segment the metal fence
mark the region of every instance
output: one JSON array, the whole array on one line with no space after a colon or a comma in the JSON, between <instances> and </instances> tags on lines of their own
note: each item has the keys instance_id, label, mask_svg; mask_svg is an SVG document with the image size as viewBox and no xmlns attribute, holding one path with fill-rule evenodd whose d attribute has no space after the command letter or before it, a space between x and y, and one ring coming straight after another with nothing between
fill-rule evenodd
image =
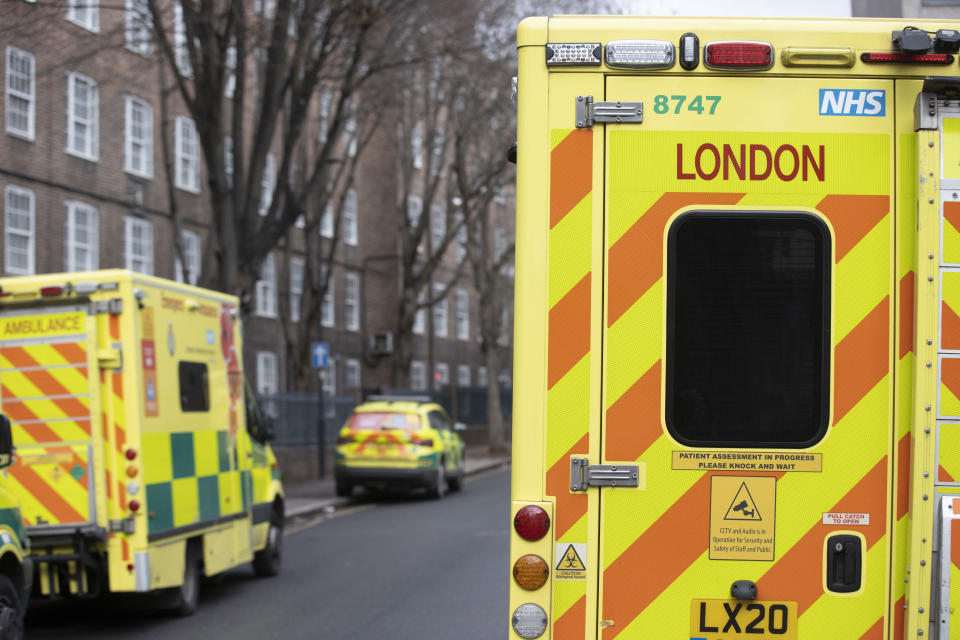
<instances>
[{"instance_id":1,"label":"metal fence","mask_svg":"<svg viewBox=\"0 0 960 640\"><path fill-rule=\"evenodd\" d=\"M339 431L357 403L353 397L323 397L306 394L259 395L258 400L263 411L273 418L276 445L315 445L322 440L324 444L335 443ZM486 389L481 387L471 388L457 388L433 392L413 392L406 390L389 390L389 395L428 395L436 402L444 407L456 421L462 422L473 428L484 427L487 423ZM512 411L512 394L510 389L501 389L501 407L506 429L509 434ZM324 419L321 426L321 406Z\"/></svg>"}]
</instances>

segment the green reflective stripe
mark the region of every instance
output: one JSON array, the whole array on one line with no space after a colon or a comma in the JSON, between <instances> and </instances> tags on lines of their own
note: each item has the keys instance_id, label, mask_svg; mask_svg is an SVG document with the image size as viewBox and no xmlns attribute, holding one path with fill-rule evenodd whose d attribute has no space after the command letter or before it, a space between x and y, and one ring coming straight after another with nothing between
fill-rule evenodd
<instances>
[{"instance_id":1,"label":"green reflective stripe","mask_svg":"<svg viewBox=\"0 0 960 640\"><path fill-rule=\"evenodd\" d=\"M219 465L219 471L222 473L230 470L229 443L229 433L225 430L217 432Z\"/></svg>"},{"instance_id":2,"label":"green reflective stripe","mask_svg":"<svg viewBox=\"0 0 960 640\"><path fill-rule=\"evenodd\" d=\"M207 520L214 519L220 516L219 481L217 476L205 476L198 478L199 508L199 516L201 520Z\"/></svg>"},{"instance_id":3,"label":"green reflective stripe","mask_svg":"<svg viewBox=\"0 0 960 640\"><path fill-rule=\"evenodd\" d=\"M243 471L241 474L241 482L242 504L243 510L247 510L250 506L251 502L252 482L252 475L251 471Z\"/></svg>"},{"instance_id":4,"label":"green reflective stripe","mask_svg":"<svg viewBox=\"0 0 960 640\"><path fill-rule=\"evenodd\" d=\"M193 433L175 433L170 436L171 442L172 464L173 479L195 476L194 447Z\"/></svg>"},{"instance_id":5,"label":"green reflective stripe","mask_svg":"<svg viewBox=\"0 0 960 640\"><path fill-rule=\"evenodd\" d=\"M0 509L0 526L7 526L14 532L17 538L16 543L18 547L22 550L23 541L26 537L26 534L20 509L12 506L11 508L4 508Z\"/></svg>"},{"instance_id":6,"label":"green reflective stripe","mask_svg":"<svg viewBox=\"0 0 960 640\"><path fill-rule=\"evenodd\" d=\"M172 528L174 523L173 512L172 485L168 482L150 484L146 485L146 497L148 513L148 534Z\"/></svg>"}]
</instances>

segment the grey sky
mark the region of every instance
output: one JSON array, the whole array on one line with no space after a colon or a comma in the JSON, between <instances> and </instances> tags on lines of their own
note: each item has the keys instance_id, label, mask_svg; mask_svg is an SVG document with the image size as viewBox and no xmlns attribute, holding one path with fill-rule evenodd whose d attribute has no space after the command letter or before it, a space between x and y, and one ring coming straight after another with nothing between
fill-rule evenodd
<instances>
[{"instance_id":1,"label":"grey sky","mask_svg":"<svg viewBox=\"0 0 960 640\"><path fill-rule=\"evenodd\" d=\"M793 0L619 0L628 13L655 15L719 16L784 17L850 17L851 13L850 0L804 0L800 2Z\"/></svg>"}]
</instances>

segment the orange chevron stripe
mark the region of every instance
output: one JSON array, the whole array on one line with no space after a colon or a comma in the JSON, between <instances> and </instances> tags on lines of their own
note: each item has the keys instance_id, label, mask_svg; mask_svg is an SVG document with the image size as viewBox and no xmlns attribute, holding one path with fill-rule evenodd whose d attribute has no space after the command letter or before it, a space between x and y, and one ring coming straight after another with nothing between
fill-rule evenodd
<instances>
[{"instance_id":1,"label":"orange chevron stripe","mask_svg":"<svg viewBox=\"0 0 960 640\"><path fill-rule=\"evenodd\" d=\"M941 361L941 381L956 396L960 397L960 358L943 358Z\"/></svg>"},{"instance_id":2,"label":"orange chevron stripe","mask_svg":"<svg viewBox=\"0 0 960 640\"><path fill-rule=\"evenodd\" d=\"M661 399L661 361L658 361L634 383L606 412L605 448L607 460L635 460L663 434L659 419Z\"/></svg>"},{"instance_id":3,"label":"orange chevron stripe","mask_svg":"<svg viewBox=\"0 0 960 640\"><path fill-rule=\"evenodd\" d=\"M883 616L875 622L860 638L860 640L883 640L883 626L884 618Z\"/></svg>"},{"instance_id":4,"label":"orange chevron stripe","mask_svg":"<svg viewBox=\"0 0 960 640\"><path fill-rule=\"evenodd\" d=\"M819 519L799 541L770 568L757 582L759 597L773 597L797 601L799 615L803 614L823 593L820 562L812 562L811 558L821 558L824 537L829 530ZM886 533L886 474L887 459L885 455L829 512L872 513L870 524L858 530L865 535L867 550Z\"/></svg>"},{"instance_id":5,"label":"orange chevron stripe","mask_svg":"<svg viewBox=\"0 0 960 640\"><path fill-rule=\"evenodd\" d=\"M593 147L592 130L573 130L551 151L550 204L550 228L552 228L564 218L592 189L592 153Z\"/></svg>"},{"instance_id":6,"label":"orange chevron stripe","mask_svg":"<svg viewBox=\"0 0 960 640\"><path fill-rule=\"evenodd\" d=\"M87 351L83 346L75 342L68 343L51 343L50 346L54 348L69 364L83 365L87 365Z\"/></svg>"},{"instance_id":7,"label":"orange chevron stripe","mask_svg":"<svg viewBox=\"0 0 960 640\"><path fill-rule=\"evenodd\" d=\"M129 544L126 538L121 538L122 559L127 562L130 558Z\"/></svg>"},{"instance_id":8,"label":"orange chevron stripe","mask_svg":"<svg viewBox=\"0 0 960 640\"><path fill-rule=\"evenodd\" d=\"M944 202L944 219L960 233L960 202Z\"/></svg>"},{"instance_id":9,"label":"orange chevron stripe","mask_svg":"<svg viewBox=\"0 0 960 640\"><path fill-rule=\"evenodd\" d=\"M913 350L914 332L915 275L912 270L901 278L899 285L900 306L899 317L899 351L898 358L901 359Z\"/></svg>"},{"instance_id":10,"label":"orange chevron stripe","mask_svg":"<svg viewBox=\"0 0 960 640\"><path fill-rule=\"evenodd\" d=\"M899 441L897 447L897 458L898 462L897 475L897 487L896 520L899 520L906 515L909 508L910 486L910 476L911 460L910 456L911 446L911 433L907 432Z\"/></svg>"},{"instance_id":11,"label":"orange chevron stripe","mask_svg":"<svg viewBox=\"0 0 960 640\"><path fill-rule=\"evenodd\" d=\"M109 317L109 333L111 340L115 341L120 339L119 322L119 316L111 314Z\"/></svg>"},{"instance_id":12,"label":"orange chevron stripe","mask_svg":"<svg viewBox=\"0 0 960 640\"><path fill-rule=\"evenodd\" d=\"M609 249L608 304L608 326L612 326L662 275L663 247L663 231L667 221L678 209L696 204L711 205L735 205L745 194L693 193L683 193L669 192L660 197Z\"/></svg>"},{"instance_id":13,"label":"orange chevron stripe","mask_svg":"<svg viewBox=\"0 0 960 640\"><path fill-rule=\"evenodd\" d=\"M33 369L20 372L26 377L42 392L48 396L63 396L74 395L73 391L69 390L47 371L42 369ZM16 368L38 367L42 366L28 353L22 348L9 348L5 355ZM63 398L52 401L65 411L66 415L72 417L89 415L89 409L78 400L74 398Z\"/></svg>"},{"instance_id":14,"label":"orange chevron stripe","mask_svg":"<svg viewBox=\"0 0 960 640\"><path fill-rule=\"evenodd\" d=\"M589 444L589 434L584 434L581 439L566 452L548 471L546 477L546 493L555 497L555 509L554 513L555 529L555 539L559 540L587 511L588 502L586 493L572 494L569 489L570 471L570 456L578 454L587 455Z\"/></svg>"},{"instance_id":15,"label":"orange chevron stripe","mask_svg":"<svg viewBox=\"0 0 960 640\"><path fill-rule=\"evenodd\" d=\"M18 424L36 443L45 443L59 441L63 438L45 423L35 421L39 419L35 414L24 408L20 420L32 421L28 424ZM68 447L55 446L53 447L43 447L44 451L55 453L71 453L73 457L72 463L60 463L60 467L66 471L68 476L73 477L71 473L73 467L79 465L86 475L88 469L87 464ZM87 485L79 479L74 478L79 485L86 491ZM90 422L86 421L85 430L89 435L90 429ZM74 421L78 426L80 421Z\"/></svg>"},{"instance_id":16,"label":"orange chevron stripe","mask_svg":"<svg viewBox=\"0 0 960 640\"><path fill-rule=\"evenodd\" d=\"M15 399L15 395L4 385L0 384L0 393L4 397L1 404L2 409L15 423L30 422L34 422L41 419L34 412L30 410L26 403ZM74 424L84 431L89 436L91 432L91 422L86 416L79 418L73 418L70 422ZM52 441L63 440L61 436L51 431ZM18 424L29 433L31 429L34 425L26 424Z\"/></svg>"},{"instance_id":17,"label":"orange chevron stripe","mask_svg":"<svg viewBox=\"0 0 960 640\"><path fill-rule=\"evenodd\" d=\"M887 296L852 330L838 343L835 349L834 420L835 424L869 392L889 371L888 350L879 346L886 344L888 337L888 310L889 296Z\"/></svg>"},{"instance_id":18,"label":"orange chevron stripe","mask_svg":"<svg viewBox=\"0 0 960 640\"><path fill-rule=\"evenodd\" d=\"M943 300L941 303L941 331L940 338L942 347L948 349L957 349L960 345L960 316Z\"/></svg>"},{"instance_id":19,"label":"orange chevron stripe","mask_svg":"<svg viewBox=\"0 0 960 640\"><path fill-rule=\"evenodd\" d=\"M54 490L33 470L17 462L8 469L17 481L41 502L45 508L53 514L60 523L75 522L85 522L85 518L68 503Z\"/></svg>"},{"instance_id":20,"label":"orange chevron stripe","mask_svg":"<svg viewBox=\"0 0 960 640\"><path fill-rule=\"evenodd\" d=\"M828 217L836 235L836 261L839 262L871 230L890 212L890 198L886 195L859 195L833 194L825 197L815 208Z\"/></svg>"},{"instance_id":21,"label":"orange chevron stripe","mask_svg":"<svg viewBox=\"0 0 960 640\"><path fill-rule=\"evenodd\" d=\"M904 638L905 614L905 596L901 596L899 600L894 604L894 609L893 633L891 636L891 640L899 640Z\"/></svg>"},{"instance_id":22,"label":"orange chevron stripe","mask_svg":"<svg viewBox=\"0 0 960 640\"><path fill-rule=\"evenodd\" d=\"M938 474L937 478L938 482L942 482L951 483L955 481L949 472L941 465L939 465L938 470Z\"/></svg>"},{"instance_id":23,"label":"orange chevron stripe","mask_svg":"<svg viewBox=\"0 0 960 640\"><path fill-rule=\"evenodd\" d=\"M586 615L586 595L582 595L578 601L566 611L555 621L553 629L553 636L554 640L583 640L584 634Z\"/></svg>"},{"instance_id":24,"label":"orange chevron stripe","mask_svg":"<svg viewBox=\"0 0 960 640\"><path fill-rule=\"evenodd\" d=\"M113 385L112 389L113 393L118 399L123 400L123 379L121 373L113 373Z\"/></svg>"},{"instance_id":25,"label":"orange chevron stripe","mask_svg":"<svg viewBox=\"0 0 960 640\"><path fill-rule=\"evenodd\" d=\"M548 353L548 389L553 387L567 372L590 351L590 312L591 276L588 272L566 295L549 310Z\"/></svg>"}]
</instances>

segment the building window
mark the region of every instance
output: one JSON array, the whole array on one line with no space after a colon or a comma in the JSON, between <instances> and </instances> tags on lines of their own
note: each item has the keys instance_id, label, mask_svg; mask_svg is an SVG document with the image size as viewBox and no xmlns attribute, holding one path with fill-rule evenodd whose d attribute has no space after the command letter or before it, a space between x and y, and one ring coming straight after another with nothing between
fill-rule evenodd
<instances>
[{"instance_id":1,"label":"building window","mask_svg":"<svg viewBox=\"0 0 960 640\"><path fill-rule=\"evenodd\" d=\"M233 140L231 136L224 136L224 172L225 170L227 184L232 187L233 183L234 167L234 151Z\"/></svg>"},{"instance_id":2,"label":"building window","mask_svg":"<svg viewBox=\"0 0 960 640\"><path fill-rule=\"evenodd\" d=\"M477 382L478 386L485 388L487 385L487 368L484 366L479 366L477 370Z\"/></svg>"},{"instance_id":3,"label":"building window","mask_svg":"<svg viewBox=\"0 0 960 640\"><path fill-rule=\"evenodd\" d=\"M426 370L425 363L421 361L413 360L410 365L410 384L412 390L422 391L427 389L426 376Z\"/></svg>"},{"instance_id":4,"label":"building window","mask_svg":"<svg viewBox=\"0 0 960 640\"><path fill-rule=\"evenodd\" d=\"M327 284L326 291L321 302L321 325L325 327L335 327L334 280L333 274L331 274ZM326 272L326 268L322 266L321 281Z\"/></svg>"},{"instance_id":5,"label":"building window","mask_svg":"<svg viewBox=\"0 0 960 640\"><path fill-rule=\"evenodd\" d=\"M459 288L456 292L456 330L457 338L461 340L469 340L469 297L468 292Z\"/></svg>"},{"instance_id":6,"label":"building window","mask_svg":"<svg viewBox=\"0 0 960 640\"><path fill-rule=\"evenodd\" d=\"M415 334L422 335L425 333L425 316L426 310L422 306L426 299L426 293L422 288L417 296L417 303L418 307L414 314L414 320L412 328L412 332Z\"/></svg>"},{"instance_id":7,"label":"building window","mask_svg":"<svg viewBox=\"0 0 960 640\"><path fill-rule=\"evenodd\" d=\"M6 49L6 129L7 133L30 140L34 140L35 132L35 59L32 54L9 45Z\"/></svg>"},{"instance_id":8,"label":"building window","mask_svg":"<svg viewBox=\"0 0 960 640\"><path fill-rule=\"evenodd\" d=\"M437 130L434 134L431 151L431 174L435 176L439 174L442 162L445 140L443 130Z\"/></svg>"},{"instance_id":9,"label":"building window","mask_svg":"<svg viewBox=\"0 0 960 640\"><path fill-rule=\"evenodd\" d=\"M267 154L261 178L261 196L258 211L259 215L264 216L268 213L273 199L276 185L276 161L273 154Z\"/></svg>"},{"instance_id":10,"label":"building window","mask_svg":"<svg viewBox=\"0 0 960 640\"><path fill-rule=\"evenodd\" d=\"M257 393L261 395L269 395L276 394L278 390L278 382L277 378L278 372L277 361L277 357L275 353L267 351L259 351L257 354L257 370L256 375Z\"/></svg>"},{"instance_id":11,"label":"building window","mask_svg":"<svg viewBox=\"0 0 960 640\"><path fill-rule=\"evenodd\" d=\"M276 280L276 273L274 256L272 253L267 255L261 267L260 278L255 284L256 311L257 315L264 317L276 317L277 311Z\"/></svg>"},{"instance_id":12,"label":"building window","mask_svg":"<svg viewBox=\"0 0 960 640\"><path fill-rule=\"evenodd\" d=\"M174 60L175 65L180 75L184 77L192 77L192 67L190 61L186 29L183 14L183 9L179 0L175 0L174 4L173 25L173 38Z\"/></svg>"},{"instance_id":13,"label":"building window","mask_svg":"<svg viewBox=\"0 0 960 640\"><path fill-rule=\"evenodd\" d=\"M344 232L343 236L345 244L356 246L358 243L358 214L357 195L356 190L351 188L347 192L344 204L343 218Z\"/></svg>"},{"instance_id":14,"label":"building window","mask_svg":"<svg viewBox=\"0 0 960 640\"><path fill-rule=\"evenodd\" d=\"M131 96L125 96L125 125L124 170L132 174L146 178L151 178L153 173L153 114L152 107L149 103Z\"/></svg>"},{"instance_id":15,"label":"building window","mask_svg":"<svg viewBox=\"0 0 960 640\"><path fill-rule=\"evenodd\" d=\"M176 116L175 121L175 187L194 193L199 193L199 152L196 127L191 119L183 116Z\"/></svg>"},{"instance_id":16,"label":"building window","mask_svg":"<svg viewBox=\"0 0 960 640\"><path fill-rule=\"evenodd\" d=\"M502 370L498 377L498 383L500 387L504 389L508 389L512 387L511 375L508 370Z\"/></svg>"},{"instance_id":17,"label":"building window","mask_svg":"<svg viewBox=\"0 0 960 640\"><path fill-rule=\"evenodd\" d=\"M153 275L153 249L152 224L147 221L131 217L125 217L125 268L136 272Z\"/></svg>"},{"instance_id":18,"label":"building window","mask_svg":"<svg viewBox=\"0 0 960 640\"><path fill-rule=\"evenodd\" d=\"M362 388L362 374L360 361L355 359L347 359L345 362L344 374L345 380L344 379L346 389L358 389Z\"/></svg>"},{"instance_id":19,"label":"building window","mask_svg":"<svg viewBox=\"0 0 960 640\"><path fill-rule=\"evenodd\" d=\"M445 337L448 335L447 318L447 301L445 297L436 302L433 307L433 312L434 334L439 337ZM439 296L444 290L445 286L442 284L434 284L434 292L435 296Z\"/></svg>"},{"instance_id":20,"label":"building window","mask_svg":"<svg viewBox=\"0 0 960 640\"><path fill-rule=\"evenodd\" d=\"M254 0L253 3L254 13L262 16L267 19L271 19L274 17L275 7L274 0Z\"/></svg>"},{"instance_id":21,"label":"building window","mask_svg":"<svg viewBox=\"0 0 960 640\"><path fill-rule=\"evenodd\" d=\"M407 213L410 227L416 227L419 223L423 208L422 199L418 196L412 195L408 197L407 208Z\"/></svg>"},{"instance_id":22,"label":"building window","mask_svg":"<svg viewBox=\"0 0 960 640\"><path fill-rule=\"evenodd\" d=\"M225 53L224 65L229 73L224 85L224 97L228 99L233 99L235 93L236 81L237 50L235 44L231 44L227 49Z\"/></svg>"},{"instance_id":23,"label":"building window","mask_svg":"<svg viewBox=\"0 0 960 640\"><path fill-rule=\"evenodd\" d=\"M130 50L143 56L149 56L152 52L152 43L151 39L152 27L152 19L148 5L148 0L125 0L124 25L124 36L125 46Z\"/></svg>"},{"instance_id":24,"label":"building window","mask_svg":"<svg viewBox=\"0 0 960 640\"><path fill-rule=\"evenodd\" d=\"M4 268L7 273L13 275L32 275L35 271L35 199L33 191L10 185L5 188L5 223L4 246L5 252Z\"/></svg>"},{"instance_id":25,"label":"building window","mask_svg":"<svg viewBox=\"0 0 960 640\"><path fill-rule=\"evenodd\" d=\"M185 274L179 256L174 255L174 270L177 282L185 282L192 285L196 285L200 276L201 262L200 237L197 233L183 229L181 236L181 244L186 264Z\"/></svg>"},{"instance_id":26,"label":"building window","mask_svg":"<svg viewBox=\"0 0 960 640\"><path fill-rule=\"evenodd\" d=\"M290 262L290 282L289 287L290 309L290 319L295 322L300 321L300 311L304 285L304 280L305 260L298 258L292 258Z\"/></svg>"},{"instance_id":27,"label":"building window","mask_svg":"<svg viewBox=\"0 0 960 640\"><path fill-rule=\"evenodd\" d=\"M358 127L356 118L353 115L344 122L344 137L348 156L352 158L356 156L358 151Z\"/></svg>"},{"instance_id":28,"label":"building window","mask_svg":"<svg viewBox=\"0 0 960 640\"><path fill-rule=\"evenodd\" d=\"M471 370L469 365L462 364L457 366L457 384L461 387L469 387L471 383Z\"/></svg>"},{"instance_id":29,"label":"building window","mask_svg":"<svg viewBox=\"0 0 960 640\"><path fill-rule=\"evenodd\" d=\"M85 203L74 201L66 201L65 259L64 270L70 272L94 270L99 268L98 259L98 212L96 208Z\"/></svg>"},{"instance_id":30,"label":"building window","mask_svg":"<svg viewBox=\"0 0 960 640\"><path fill-rule=\"evenodd\" d=\"M421 169L423 165L423 155L422 151L423 145L423 128L422 123L418 121L414 126L411 135L411 154L413 167L417 169Z\"/></svg>"},{"instance_id":31,"label":"building window","mask_svg":"<svg viewBox=\"0 0 960 640\"><path fill-rule=\"evenodd\" d=\"M456 245L456 260L459 265L463 261L467 254L468 230L467 224L463 220L463 213L459 212L457 214L457 223L461 225L458 228L456 236L457 240Z\"/></svg>"},{"instance_id":32,"label":"building window","mask_svg":"<svg viewBox=\"0 0 960 640\"><path fill-rule=\"evenodd\" d=\"M327 238L333 238L334 234L334 221L333 206L331 202L327 202L322 214L320 224L320 236Z\"/></svg>"},{"instance_id":33,"label":"building window","mask_svg":"<svg viewBox=\"0 0 960 640\"><path fill-rule=\"evenodd\" d=\"M66 19L92 32L97 32L99 28L98 21L98 0L67 0L67 8Z\"/></svg>"},{"instance_id":34,"label":"building window","mask_svg":"<svg viewBox=\"0 0 960 640\"><path fill-rule=\"evenodd\" d=\"M497 340L497 344L501 346L505 346L509 345L512 332L512 325L509 310L505 308L501 310L500 326L499 333Z\"/></svg>"},{"instance_id":35,"label":"building window","mask_svg":"<svg viewBox=\"0 0 960 640\"><path fill-rule=\"evenodd\" d=\"M328 139L329 132L328 131L330 120L330 112L332 101L332 93L329 88L325 87L321 89L319 103L319 115L320 119L318 136L319 135L319 143L325 143Z\"/></svg>"},{"instance_id":36,"label":"building window","mask_svg":"<svg viewBox=\"0 0 960 640\"><path fill-rule=\"evenodd\" d=\"M442 206L434 205L431 208L432 235L433 249L436 252L444 240L446 233L446 214Z\"/></svg>"},{"instance_id":37,"label":"building window","mask_svg":"<svg viewBox=\"0 0 960 640\"><path fill-rule=\"evenodd\" d=\"M353 331L358 331L360 327L359 316L359 290L360 288L359 275L355 273L346 273L344 277L344 299L345 329Z\"/></svg>"},{"instance_id":38,"label":"building window","mask_svg":"<svg viewBox=\"0 0 960 640\"><path fill-rule=\"evenodd\" d=\"M83 75L73 72L67 72L67 138L66 151L71 154L94 161L98 160L98 87L95 81Z\"/></svg>"},{"instance_id":39,"label":"building window","mask_svg":"<svg viewBox=\"0 0 960 640\"><path fill-rule=\"evenodd\" d=\"M439 362L435 364L434 381L434 390L439 390L449 385L450 379L449 365L446 363Z\"/></svg>"},{"instance_id":40,"label":"building window","mask_svg":"<svg viewBox=\"0 0 960 640\"><path fill-rule=\"evenodd\" d=\"M324 395L329 396L334 396L336 393L336 364L334 359L330 358L328 361L328 367L323 371L322 388Z\"/></svg>"}]
</instances>

